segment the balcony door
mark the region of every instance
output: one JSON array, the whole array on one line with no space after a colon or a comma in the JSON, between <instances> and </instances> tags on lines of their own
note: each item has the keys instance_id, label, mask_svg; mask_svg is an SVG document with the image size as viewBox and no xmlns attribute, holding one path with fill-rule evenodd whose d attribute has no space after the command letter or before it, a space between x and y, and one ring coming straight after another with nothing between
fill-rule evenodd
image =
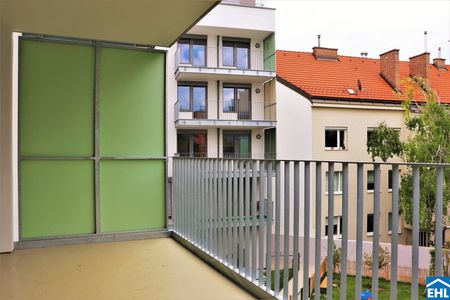
<instances>
[{"instance_id":1,"label":"balcony door","mask_svg":"<svg viewBox=\"0 0 450 300\"><path fill-rule=\"evenodd\" d=\"M206 66L206 46L207 42L206 38L183 38L178 41L178 63L181 64L197 66Z\"/></svg>"},{"instance_id":2,"label":"balcony door","mask_svg":"<svg viewBox=\"0 0 450 300\"><path fill-rule=\"evenodd\" d=\"M251 158L251 131L223 131L223 156L226 158Z\"/></svg>"},{"instance_id":3,"label":"balcony door","mask_svg":"<svg viewBox=\"0 0 450 300\"><path fill-rule=\"evenodd\" d=\"M242 119L246 120L251 119L251 113L252 109L251 104L251 90L250 86L242 86L224 85L223 91L224 105L224 113L236 113L238 119Z\"/></svg>"},{"instance_id":4,"label":"balcony door","mask_svg":"<svg viewBox=\"0 0 450 300\"><path fill-rule=\"evenodd\" d=\"M250 42L245 39L237 39L223 38L222 47L222 62L223 66L228 67L233 67L243 69L250 69Z\"/></svg>"},{"instance_id":5,"label":"balcony door","mask_svg":"<svg viewBox=\"0 0 450 300\"><path fill-rule=\"evenodd\" d=\"M179 130L177 134L177 152L179 156L192 157L207 157L207 131L197 131Z\"/></svg>"},{"instance_id":6,"label":"balcony door","mask_svg":"<svg viewBox=\"0 0 450 300\"><path fill-rule=\"evenodd\" d=\"M178 86L178 92L179 112L192 112L192 118L197 119L207 119L207 88L206 83L180 83Z\"/></svg>"}]
</instances>

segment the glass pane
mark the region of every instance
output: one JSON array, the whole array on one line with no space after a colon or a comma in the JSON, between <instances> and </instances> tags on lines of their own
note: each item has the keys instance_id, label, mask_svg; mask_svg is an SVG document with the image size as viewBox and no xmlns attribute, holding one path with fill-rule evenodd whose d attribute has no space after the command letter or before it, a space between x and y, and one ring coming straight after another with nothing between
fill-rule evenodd
<instances>
[{"instance_id":1,"label":"glass pane","mask_svg":"<svg viewBox=\"0 0 450 300\"><path fill-rule=\"evenodd\" d=\"M206 157L207 151L207 135L205 134L195 134L192 136L193 146L193 155L199 157Z\"/></svg>"},{"instance_id":2,"label":"glass pane","mask_svg":"<svg viewBox=\"0 0 450 300\"><path fill-rule=\"evenodd\" d=\"M335 172L334 179L334 191L336 192L340 192L342 191L341 182L342 184L341 178L341 174L343 173L339 172Z\"/></svg>"},{"instance_id":3,"label":"glass pane","mask_svg":"<svg viewBox=\"0 0 450 300\"><path fill-rule=\"evenodd\" d=\"M206 118L206 87L193 87L193 106L194 118L199 118L203 119Z\"/></svg>"},{"instance_id":4,"label":"glass pane","mask_svg":"<svg viewBox=\"0 0 450 300\"><path fill-rule=\"evenodd\" d=\"M206 64L206 46L204 45L193 45L193 65L198 66L205 66Z\"/></svg>"},{"instance_id":5,"label":"glass pane","mask_svg":"<svg viewBox=\"0 0 450 300\"><path fill-rule=\"evenodd\" d=\"M224 97L224 106L223 111L226 112L236 112L235 94L234 93L235 89L233 88L225 88L223 89Z\"/></svg>"},{"instance_id":6,"label":"glass pane","mask_svg":"<svg viewBox=\"0 0 450 300\"><path fill-rule=\"evenodd\" d=\"M177 136L177 151L180 156L189 156L190 150L190 136L189 134L185 134L179 133Z\"/></svg>"},{"instance_id":7,"label":"glass pane","mask_svg":"<svg viewBox=\"0 0 450 300\"><path fill-rule=\"evenodd\" d=\"M178 95L179 107L179 111L190 111L190 87L188 86L178 86Z\"/></svg>"},{"instance_id":8,"label":"glass pane","mask_svg":"<svg viewBox=\"0 0 450 300\"><path fill-rule=\"evenodd\" d=\"M333 147L337 147L337 131L335 130L326 130L325 133L325 147L329 148Z\"/></svg>"},{"instance_id":9,"label":"glass pane","mask_svg":"<svg viewBox=\"0 0 450 300\"><path fill-rule=\"evenodd\" d=\"M374 190L374 171L368 171L367 174L367 190Z\"/></svg>"},{"instance_id":10,"label":"glass pane","mask_svg":"<svg viewBox=\"0 0 450 300\"><path fill-rule=\"evenodd\" d=\"M392 214L390 211L388 214L388 231L391 231L392 229Z\"/></svg>"},{"instance_id":11,"label":"glass pane","mask_svg":"<svg viewBox=\"0 0 450 300\"><path fill-rule=\"evenodd\" d=\"M345 130L339 130L340 134L339 139L340 143L339 141L339 146L343 149L345 149Z\"/></svg>"},{"instance_id":12,"label":"glass pane","mask_svg":"<svg viewBox=\"0 0 450 300\"><path fill-rule=\"evenodd\" d=\"M186 42L186 43L179 42L178 44L179 62L179 63L184 64L189 64L190 62L190 47L189 43Z\"/></svg>"},{"instance_id":13,"label":"glass pane","mask_svg":"<svg viewBox=\"0 0 450 300\"><path fill-rule=\"evenodd\" d=\"M251 109L250 94L250 90L246 88L239 88L238 90L237 88L238 100L238 118L241 119L250 119L251 115Z\"/></svg>"},{"instance_id":14,"label":"glass pane","mask_svg":"<svg viewBox=\"0 0 450 300\"><path fill-rule=\"evenodd\" d=\"M392 182L393 178L392 175L392 170L389 170L388 173L388 189L392 189L392 184L393 180Z\"/></svg>"},{"instance_id":15,"label":"glass pane","mask_svg":"<svg viewBox=\"0 0 450 300\"><path fill-rule=\"evenodd\" d=\"M250 150L250 136L248 135L241 135L238 137L238 141L237 141L239 149L238 150L238 154L240 158L249 158L251 157Z\"/></svg>"},{"instance_id":16,"label":"glass pane","mask_svg":"<svg viewBox=\"0 0 450 300\"><path fill-rule=\"evenodd\" d=\"M235 65L234 58L234 48L232 44L226 44L224 43L222 50L222 57L223 65L226 66L233 66Z\"/></svg>"},{"instance_id":17,"label":"glass pane","mask_svg":"<svg viewBox=\"0 0 450 300\"><path fill-rule=\"evenodd\" d=\"M237 50L237 67L239 68L243 68L248 69L249 67L249 49L247 48L242 48L238 47Z\"/></svg>"},{"instance_id":18,"label":"glass pane","mask_svg":"<svg viewBox=\"0 0 450 300\"><path fill-rule=\"evenodd\" d=\"M224 134L223 137L223 156L226 157L234 157L235 151L234 134Z\"/></svg>"},{"instance_id":19,"label":"glass pane","mask_svg":"<svg viewBox=\"0 0 450 300\"><path fill-rule=\"evenodd\" d=\"M373 232L373 214L368 214L367 217L367 232L370 233L368 232Z\"/></svg>"}]
</instances>

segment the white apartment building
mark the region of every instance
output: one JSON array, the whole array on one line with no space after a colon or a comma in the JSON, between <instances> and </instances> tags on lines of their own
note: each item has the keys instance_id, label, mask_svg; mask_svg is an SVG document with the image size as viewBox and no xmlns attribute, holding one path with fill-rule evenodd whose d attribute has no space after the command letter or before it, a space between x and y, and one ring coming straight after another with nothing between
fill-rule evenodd
<instances>
[{"instance_id":1,"label":"white apartment building","mask_svg":"<svg viewBox=\"0 0 450 300\"><path fill-rule=\"evenodd\" d=\"M260 1L224 1L217 6L185 34L168 50L167 59L166 113L167 119L167 156L174 156L248 158L264 158L265 142L270 141L271 133L276 126L276 121L274 113L275 107L265 100L265 84L275 79L275 9L265 7Z\"/></svg>"}]
</instances>

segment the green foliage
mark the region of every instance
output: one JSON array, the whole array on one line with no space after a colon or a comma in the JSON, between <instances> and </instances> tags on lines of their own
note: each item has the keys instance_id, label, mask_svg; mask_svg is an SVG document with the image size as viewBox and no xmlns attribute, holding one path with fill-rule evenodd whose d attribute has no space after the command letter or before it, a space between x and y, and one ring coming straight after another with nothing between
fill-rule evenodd
<instances>
[{"instance_id":1,"label":"green foliage","mask_svg":"<svg viewBox=\"0 0 450 300\"><path fill-rule=\"evenodd\" d=\"M379 247L378 264L378 268L381 269L389 265L391 261L391 257L388 249L386 248L382 248L380 245ZM364 253L363 258L363 262L368 268L373 269L373 256L366 253Z\"/></svg>"},{"instance_id":2,"label":"green foliage","mask_svg":"<svg viewBox=\"0 0 450 300\"><path fill-rule=\"evenodd\" d=\"M446 163L450 162L450 111L448 107L439 103L438 98L436 94L422 78L415 78L406 80L406 89L404 94L405 122L406 126L412 133L404 145L404 157L407 162L414 162ZM429 232L434 231L436 187L436 172L435 168L423 167L420 170L420 224L421 230ZM402 175L400 194L400 204L406 220L410 225L412 221L412 197L413 181L411 169L408 172ZM444 215L447 214L448 201L450 197L450 185L444 183L443 191L444 195ZM412 91L417 90L417 84L421 87L422 95L426 101L420 104L414 100L417 95ZM444 168L444 182L450 182L450 168Z\"/></svg>"},{"instance_id":3,"label":"green foliage","mask_svg":"<svg viewBox=\"0 0 450 300\"><path fill-rule=\"evenodd\" d=\"M375 162L375 157L379 157L385 162L390 158L397 156L401 156L403 152L403 145L400 140L400 136L399 131L394 129L387 126L386 122L383 121L371 134L370 138L367 142L367 150L370 155Z\"/></svg>"},{"instance_id":4,"label":"green foliage","mask_svg":"<svg viewBox=\"0 0 450 300\"><path fill-rule=\"evenodd\" d=\"M335 271L337 267L341 265L342 255L342 248L337 248L335 244L333 246L333 267Z\"/></svg>"}]
</instances>

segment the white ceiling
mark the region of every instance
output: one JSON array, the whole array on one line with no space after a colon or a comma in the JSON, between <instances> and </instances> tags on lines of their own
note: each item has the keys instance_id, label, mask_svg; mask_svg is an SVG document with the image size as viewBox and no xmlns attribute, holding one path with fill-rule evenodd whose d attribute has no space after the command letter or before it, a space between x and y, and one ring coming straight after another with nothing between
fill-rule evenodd
<instances>
[{"instance_id":1,"label":"white ceiling","mask_svg":"<svg viewBox=\"0 0 450 300\"><path fill-rule=\"evenodd\" d=\"M218 2L214 0L0 0L0 19L1 25L13 31L70 37L162 46L170 46L183 33L196 22Z\"/></svg>"}]
</instances>

